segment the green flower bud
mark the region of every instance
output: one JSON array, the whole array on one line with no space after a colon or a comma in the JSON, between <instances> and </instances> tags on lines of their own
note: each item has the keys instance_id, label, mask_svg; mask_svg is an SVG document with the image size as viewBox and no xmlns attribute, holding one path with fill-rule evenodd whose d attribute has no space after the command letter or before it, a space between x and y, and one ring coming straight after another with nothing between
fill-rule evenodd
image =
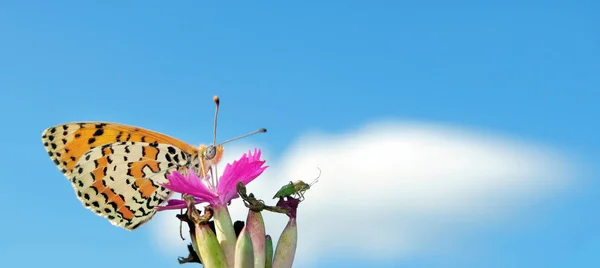
<instances>
[{"instance_id":1,"label":"green flower bud","mask_svg":"<svg viewBox=\"0 0 600 268\"><path fill-rule=\"evenodd\" d=\"M290 216L288 223L284 229L278 241L272 266L279 268L283 268L292 267L293 262L297 245L297 235L298 237L296 218Z\"/></svg>"},{"instance_id":2,"label":"green flower bud","mask_svg":"<svg viewBox=\"0 0 600 268\"><path fill-rule=\"evenodd\" d=\"M208 224L195 224L195 230L196 242L199 255L202 261L205 268L228 268L227 263L222 249L220 245L214 232L213 232Z\"/></svg>"},{"instance_id":3,"label":"green flower bud","mask_svg":"<svg viewBox=\"0 0 600 268\"><path fill-rule=\"evenodd\" d=\"M270 268L272 267L273 255L273 244L272 239L270 235L266 235L265 237L266 245L266 262L265 266L266 268Z\"/></svg>"},{"instance_id":4,"label":"green flower bud","mask_svg":"<svg viewBox=\"0 0 600 268\"><path fill-rule=\"evenodd\" d=\"M255 267L254 262L253 246L250 234L246 226L241 232L237 240L236 246L235 259L235 268L251 268Z\"/></svg>"},{"instance_id":5,"label":"green flower bud","mask_svg":"<svg viewBox=\"0 0 600 268\"><path fill-rule=\"evenodd\" d=\"M254 267L265 267L265 257L266 259L265 250L265 226L263 218L261 212L257 212L249 210L246 222L246 228L247 228L251 238L253 246L254 262Z\"/></svg>"},{"instance_id":6,"label":"green flower bud","mask_svg":"<svg viewBox=\"0 0 600 268\"><path fill-rule=\"evenodd\" d=\"M227 206L223 205L214 207L214 214L213 216L215 225L216 235L218 241L222 248L225 258L227 262L227 267L234 267L235 259L235 254L236 236L230 215L228 211Z\"/></svg>"}]
</instances>

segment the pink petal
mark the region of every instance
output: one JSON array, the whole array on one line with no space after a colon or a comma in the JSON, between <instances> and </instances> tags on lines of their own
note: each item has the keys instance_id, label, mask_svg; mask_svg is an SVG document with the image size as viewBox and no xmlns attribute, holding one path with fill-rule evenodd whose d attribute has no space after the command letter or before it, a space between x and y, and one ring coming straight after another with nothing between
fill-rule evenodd
<instances>
[{"instance_id":1,"label":"pink petal","mask_svg":"<svg viewBox=\"0 0 600 268\"><path fill-rule=\"evenodd\" d=\"M218 184L217 192L222 202L227 203L233 199L238 197L236 186L237 183L241 181L245 185L246 185L258 177L268 166L262 166L265 162L264 160L260 161L261 151L256 148L253 155L250 151L248 155L244 154L239 160L235 161L231 164L227 164Z\"/></svg>"},{"instance_id":2,"label":"pink petal","mask_svg":"<svg viewBox=\"0 0 600 268\"><path fill-rule=\"evenodd\" d=\"M164 187L172 191L177 192L184 194L189 194L198 198L206 202L213 203L218 199L215 193L209 190L205 183L201 181L192 169L190 169L187 178L182 174L176 171L174 171L166 176L168 180L168 184L163 184Z\"/></svg>"},{"instance_id":3,"label":"pink petal","mask_svg":"<svg viewBox=\"0 0 600 268\"><path fill-rule=\"evenodd\" d=\"M185 201L184 200L180 200L172 199L167 201L167 205L163 206L157 206L156 209L158 211L169 210L178 209L182 209L187 208L187 205Z\"/></svg>"}]
</instances>

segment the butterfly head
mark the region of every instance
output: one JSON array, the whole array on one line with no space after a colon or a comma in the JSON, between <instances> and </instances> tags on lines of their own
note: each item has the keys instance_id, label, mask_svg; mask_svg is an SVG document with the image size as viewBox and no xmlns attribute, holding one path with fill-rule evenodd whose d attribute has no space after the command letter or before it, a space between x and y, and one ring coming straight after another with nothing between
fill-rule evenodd
<instances>
[{"instance_id":1,"label":"butterfly head","mask_svg":"<svg viewBox=\"0 0 600 268\"><path fill-rule=\"evenodd\" d=\"M202 164L201 171L204 175L208 172L212 170L212 166L214 166L219 163L223 155L223 145L229 142L259 133L263 133L266 132L266 128L262 128L253 132L231 139L225 141L217 144L217 121L220 103L219 97L214 96L213 100L216 106L214 118L213 135L213 142L209 145L200 145L198 151Z\"/></svg>"},{"instance_id":2,"label":"butterfly head","mask_svg":"<svg viewBox=\"0 0 600 268\"><path fill-rule=\"evenodd\" d=\"M223 153L223 146L224 145L221 144L217 145L201 145L199 149L200 154L201 154L203 159L211 164L215 164L219 162L221 160Z\"/></svg>"}]
</instances>

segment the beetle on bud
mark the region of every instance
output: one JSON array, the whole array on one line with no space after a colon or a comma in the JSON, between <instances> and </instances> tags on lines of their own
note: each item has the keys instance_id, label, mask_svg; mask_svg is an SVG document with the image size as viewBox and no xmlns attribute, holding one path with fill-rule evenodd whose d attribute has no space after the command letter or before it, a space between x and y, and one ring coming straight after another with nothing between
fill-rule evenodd
<instances>
[{"instance_id":1,"label":"beetle on bud","mask_svg":"<svg viewBox=\"0 0 600 268\"><path fill-rule=\"evenodd\" d=\"M283 186L280 189L274 196L273 199L278 198L282 198L290 196L295 196L302 201L304 200L304 193L312 187L316 183L317 183L321 173L321 171L318 167L319 171L319 174L315 180L309 184L304 182L305 181L299 180L294 182L290 181L290 183Z\"/></svg>"}]
</instances>

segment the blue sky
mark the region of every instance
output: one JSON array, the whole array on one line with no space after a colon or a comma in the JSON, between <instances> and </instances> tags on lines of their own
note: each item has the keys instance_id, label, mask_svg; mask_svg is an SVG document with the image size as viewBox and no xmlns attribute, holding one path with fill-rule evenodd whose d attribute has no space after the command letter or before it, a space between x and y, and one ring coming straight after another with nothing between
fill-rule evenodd
<instances>
[{"instance_id":1,"label":"blue sky","mask_svg":"<svg viewBox=\"0 0 600 268\"><path fill-rule=\"evenodd\" d=\"M0 115L5 128L0 135L5 153L0 158L5 170L1 198L6 203L0 245L3 266L36 267L43 265L102 267L111 262L117 267L177 267L175 259L161 255L152 244L148 228L126 233L81 207L67 181L46 156L39 137L44 128L64 122L98 120L124 123L156 130L195 144L211 141L214 94L223 99L218 133L222 140L265 126L270 132L249 139L254 142L267 145L276 159L303 133L313 131L342 134L377 120L408 120L458 125L484 130L556 148L579 164L592 165L600 161L598 131L600 72L598 4L591 1L504 1L497 3L430 1L415 3L389 1L305 1L301 3L267 1L231 4L188 1L167 4L163 1L131 1L115 4L96 4L77 1L24 1L0 4ZM463 236L459 252L419 254L376 261L378 267L599 267L600 184L594 171L581 169L575 183L560 195L524 207L523 217ZM321 257L317 264L321 267L356 267L373 262L356 255Z\"/></svg>"}]
</instances>

